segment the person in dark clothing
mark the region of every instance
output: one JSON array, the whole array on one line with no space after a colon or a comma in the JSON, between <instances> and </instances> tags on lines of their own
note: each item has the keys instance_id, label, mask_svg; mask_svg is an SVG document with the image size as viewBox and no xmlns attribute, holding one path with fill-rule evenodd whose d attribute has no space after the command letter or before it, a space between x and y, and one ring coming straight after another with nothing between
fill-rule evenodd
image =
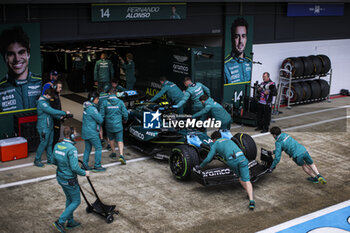
<instances>
[{"instance_id":1,"label":"person in dark clothing","mask_svg":"<svg viewBox=\"0 0 350 233\"><path fill-rule=\"evenodd\" d=\"M58 110L62 110L62 107L60 97L60 93L62 90L62 82L60 81L58 81L53 83L53 87L55 95L54 95L53 99L51 99L50 103L51 107ZM61 121L62 120L55 119L53 120L54 126L54 134L53 145L52 143L53 148L58 141L60 137Z\"/></svg>"},{"instance_id":2,"label":"person in dark clothing","mask_svg":"<svg viewBox=\"0 0 350 233\"><path fill-rule=\"evenodd\" d=\"M258 127L254 130L259 131L261 130L261 133L264 133L268 132L271 119L271 108L272 104L273 96L276 96L277 92L275 84L270 78L270 74L268 72L264 72L263 75L263 81L258 89L258 96L257 117L257 121Z\"/></svg>"}]
</instances>

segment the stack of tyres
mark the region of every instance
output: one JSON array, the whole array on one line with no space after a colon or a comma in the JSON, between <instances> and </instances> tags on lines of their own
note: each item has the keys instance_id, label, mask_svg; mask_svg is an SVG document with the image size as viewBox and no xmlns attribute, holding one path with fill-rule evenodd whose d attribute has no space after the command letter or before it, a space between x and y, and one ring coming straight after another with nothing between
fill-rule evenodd
<instances>
[{"instance_id":1,"label":"stack of tyres","mask_svg":"<svg viewBox=\"0 0 350 233\"><path fill-rule=\"evenodd\" d=\"M324 75L328 73L331 67L331 62L328 56L324 55L311 55L307 57L304 56L300 57L290 57L285 59L282 63L282 64L281 68L284 69L288 70L292 73L292 77L296 78L300 78L319 75ZM287 73L284 73L284 76L288 77Z\"/></svg>"},{"instance_id":2,"label":"stack of tyres","mask_svg":"<svg viewBox=\"0 0 350 233\"><path fill-rule=\"evenodd\" d=\"M286 97L285 101L287 101L288 96L290 96L290 102L293 103L298 103L314 101L321 100L325 99L329 94L330 90L330 87L327 81L320 79L316 79L318 80L303 81L292 83L291 89L289 93L287 93L287 87L284 91L284 93Z\"/></svg>"}]
</instances>

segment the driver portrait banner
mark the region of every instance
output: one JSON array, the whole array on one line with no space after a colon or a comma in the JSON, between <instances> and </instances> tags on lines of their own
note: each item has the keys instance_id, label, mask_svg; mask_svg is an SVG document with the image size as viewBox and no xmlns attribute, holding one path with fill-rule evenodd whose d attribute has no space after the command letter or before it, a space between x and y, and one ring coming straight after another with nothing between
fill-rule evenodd
<instances>
[{"instance_id":1,"label":"driver portrait banner","mask_svg":"<svg viewBox=\"0 0 350 233\"><path fill-rule=\"evenodd\" d=\"M246 91L249 96L252 71L252 55L253 33L253 16L238 17L236 16L226 16L225 25L225 45L224 71L224 103L232 104L237 109L240 105L240 98L244 96Z\"/></svg>"}]
</instances>

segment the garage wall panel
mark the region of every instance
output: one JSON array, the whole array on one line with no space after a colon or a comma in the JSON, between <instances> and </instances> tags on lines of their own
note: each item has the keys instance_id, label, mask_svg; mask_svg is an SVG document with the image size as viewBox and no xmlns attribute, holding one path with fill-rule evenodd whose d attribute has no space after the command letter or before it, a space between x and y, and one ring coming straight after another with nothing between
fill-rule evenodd
<instances>
[{"instance_id":1,"label":"garage wall panel","mask_svg":"<svg viewBox=\"0 0 350 233\"><path fill-rule=\"evenodd\" d=\"M350 39L346 39L342 40L333 40L311 41L305 42L283 43L274 43L253 45L254 55L255 55L254 60L262 62L262 65L253 64L252 82L259 81L259 84L262 80L262 74L266 71L270 73L273 81L278 81L279 70L282 62L285 58L290 57L307 56L312 55L323 54L328 55L331 61L333 73L332 74L331 94L338 94L341 88L350 89L350 85L348 67L350 59Z\"/></svg>"}]
</instances>

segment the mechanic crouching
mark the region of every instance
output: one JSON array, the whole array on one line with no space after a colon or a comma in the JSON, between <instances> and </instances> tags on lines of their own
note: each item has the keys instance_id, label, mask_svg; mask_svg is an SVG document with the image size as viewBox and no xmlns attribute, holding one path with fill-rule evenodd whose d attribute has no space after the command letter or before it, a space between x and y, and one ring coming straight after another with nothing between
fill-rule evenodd
<instances>
[{"instance_id":1,"label":"mechanic crouching","mask_svg":"<svg viewBox=\"0 0 350 233\"><path fill-rule=\"evenodd\" d=\"M56 144L54 148L53 160L53 164L57 165L56 176L57 182L61 185L66 197L66 207L64 211L61 215L58 220L53 223L54 226L59 232L64 233L66 228L70 229L76 227L80 226L80 223L74 220L73 213L81 203L80 193L80 189L77 178L77 175L84 176L90 176L89 171L85 171L80 168L78 164L78 152L75 146L74 147L75 142L74 142L76 133L73 128L65 127L63 132L64 134L64 140L61 142ZM66 227L65 226L66 221L67 223Z\"/></svg>"},{"instance_id":2,"label":"mechanic crouching","mask_svg":"<svg viewBox=\"0 0 350 233\"><path fill-rule=\"evenodd\" d=\"M102 148L101 141L99 136L101 125L103 121L102 117L98 111L99 95L97 92L93 91L88 94L88 101L84 102L84 107L82 127L82 137L85 142L85 148L83 160L84 164L81 168L88 170L92 170L95 172L102 172L107 169L101 166L101 162ZM95 148L95 162L93 170L89 165L89 156L93 145Z\"/></svg>"},{"instance_id":3,"label":"mechanic crouching","mask_svg":"<svg viewBox=\"0 0 350 233\"><path fill-rule=\"evenodd\" d=\"M192 116L193 118L197 118L202 116L206 116L209 113L211 117L212 117L221 122L221 126L220 129L223 129L230 130L232 119L230 115L220 104L216 102L211 98L206 95L202 95L199 100L203 104L204 108L203 109Z\"/></svg>"},{"instance_id":4,"label":"mechanic crouching","mask_svg":"<svg viewBox=\"0 0 350 233\"><path fill-rule=\"evenodd\" d=\"M42 154L44 150L46 150L47 158L47 163L50 164L52 163L52 155L53 131L54 133L53 124L53 118L59 119L66 115L71 113L69 111L65 112L60 110L53 109L50 105L50 99L54 97L54 90L51 88L46 89L44 95L39 98L37 105L37 113L38 117L37 124L37 128L40 138L40 143L37 150L36 156L34 161L34 165L38 167L42 167L45 165L41 161Z\"/></svg>"},{"instance_id":5,"label":"mechanic crouching","mask_svg":"<svg viewBox=\"0 0 350 233\"><path fill-rule=\"evenodd\" d=\"M270 132L275 139L276 140L275 145L276 149L272 153L276 155L269 170L270 173L275 169L281 158L282 151L285 151L293 160L298 166L301 166L305 173L306 173L311 176L306 179L311 182L316 183L326 184L327 182L325 178L320 174L317 168L308 152L304 146L300 144L294 139L286 133L281 133L281 129L278 127L272 127Z\"/></svg>"},{"instance_id":6,"label":"mechanic crouching","mask_svg":"<svg viewBox=\"0 0 350 233\"><path fill-rule=\"evenodd\" d=\"M206 158L200 165L196 165L196 170L200 170L205 167L208 163L212 161L213 157L217 154L224 159L231 170L240 178L240 182L243 187L247 192L249 199L249 208L254 211L255 206L255 202L253 198L253 188L250 179L248 164L248 161L241 150L233 141L228 139L222 138L221 134L218 130L212 133L211 138L214 142Z\"/></svg>"},{"instance_id":7,"label":"mechanic crouching","mask_svg":"<svg viewBox=\"0 0 350 233\"><path fill-rule=\"evenodd\" d=\"M116 93L116 89L111 88L109 92L109 96L107 100L103 104L101 107L101 114L103 119L105 119L105 125L107 132L107 137L109 138L112 151L109 158L116 159L115 141L117 141L120 154L119 160L122 164L126 164L126 161L123 155L123 150L124 146L123 141L123 127L122 123L128 121L128 112L125 106L123 101L117 98Z\"/></svg>"}]
</instances>

